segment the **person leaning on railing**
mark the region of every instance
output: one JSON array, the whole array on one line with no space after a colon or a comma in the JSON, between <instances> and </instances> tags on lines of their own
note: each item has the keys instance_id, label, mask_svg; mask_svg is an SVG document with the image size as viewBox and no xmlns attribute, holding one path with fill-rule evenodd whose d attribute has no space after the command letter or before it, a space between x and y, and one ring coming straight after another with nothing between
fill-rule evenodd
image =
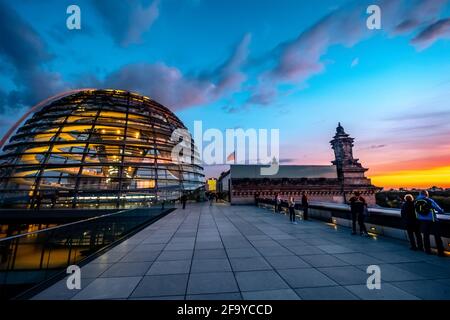
<instances>
[{"instance_id":1,"label":"person leaning on railing","mask_svg":"<svg viewBox=\"0 0 450 320\"><path fill-rule=\"evenodd\" d=\"M411 247L410 248L415 251L419 249L419 250L423 251L423 246L422 237L420 231L420 224L417 219L415 211L414 198L411 194L407 194L404 198L404 202L401 209L401 214L403 225L407 232Z\"/></svg>"},{"instance_id":2,"label":"person leaning on railing","mask_svg":"<svg viewBox=\"0 0 450 320\"><path fill-rule=\"evenodd\" d=\"M428 190L422 190L416 199L414 203L415 210L417 218L420 222L420 228L423 235L424 249L427 254L431 254L430 239L430 235L433 234L435 239L436 246L438 251L438 256L445 257L444 252L443 241L442 243L440 228L437 217L437 214L445 214L444 210L433 200L429 196Z\"/></svg>"},{"instance_id":3,"label":"person leaning on railing","mask_svg":"<svg viewBox=\"0 0 450 320\"><path fill-rule=\"evenodd\" d=\"M358 222L361 236L367 236L367 230L365 224L365 218L368 211L367 204L366 200L362 197L360 191L355 191L353 197L349 200L351 212L352 222L352 235L356 235L356 222Z\"/></svg>"}]
</instances>

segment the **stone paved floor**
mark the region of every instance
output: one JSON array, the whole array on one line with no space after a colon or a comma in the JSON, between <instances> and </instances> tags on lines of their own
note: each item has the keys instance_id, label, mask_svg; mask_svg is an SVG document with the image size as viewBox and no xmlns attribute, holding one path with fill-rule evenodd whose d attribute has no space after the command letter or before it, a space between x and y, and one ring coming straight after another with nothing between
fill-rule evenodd
<instances>
[{"instance_id":1,"label":"stone paved floor","mask_svg":"<svg viewBox=\"0 0 450 320\"><path fill-rule=\"evenodd\" d=\"M267 210L249 206L230 206L223 204L191 204L184 210L178 209L117 246L82 268L82 290L68 290L64 280L38 294L35 299L293 299L450 299L450 258L440 258L409 250L406 242L383 238L374 239L351 236L347 228L337 228L319 221L300 221L298 225L290 224L287 216L272 213ZM366 267L374 263L381 266L382 290L368 290L366 286L367 275Z\"/></svg>"}]
</instances>

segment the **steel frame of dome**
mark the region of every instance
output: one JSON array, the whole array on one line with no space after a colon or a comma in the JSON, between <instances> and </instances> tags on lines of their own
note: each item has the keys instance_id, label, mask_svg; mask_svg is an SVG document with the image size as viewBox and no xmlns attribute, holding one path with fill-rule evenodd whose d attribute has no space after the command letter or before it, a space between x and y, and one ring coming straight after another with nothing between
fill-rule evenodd
<instances>
[{"instance_id":1,"label":"steel frame of dome","mask_svg":"<svg viewBox=\"0 0 450 320\"><path fill-rule=\"evenodd\" d=\"M171 157L171 151L177 142L171 141L172 132L178 128L186 129L183 123L168 109L150 98L122 90L103 90L89 89L75 92L43 104L15 133L4 147L0 159L0 206L12 208L114 208L147 206L153 202L178 198L184 190L196 190L204 186L203 168L199 164L199 155L192 142L192 164L174 162Z\"/></svg>"}]
</instances>

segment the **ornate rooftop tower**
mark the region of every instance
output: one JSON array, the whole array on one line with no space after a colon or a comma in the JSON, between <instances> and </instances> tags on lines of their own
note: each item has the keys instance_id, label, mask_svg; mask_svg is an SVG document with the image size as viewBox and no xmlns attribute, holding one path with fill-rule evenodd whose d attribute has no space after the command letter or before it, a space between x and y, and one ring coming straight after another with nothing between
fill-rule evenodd
<instances>
[{"instance_id":1,"label":"ornate rooftop tower","mask_svg":"<svg viewBox=\"0 0 450 320\"><path fill-rule=\"evenodd\" d=\"M353 154L354 138L349 136L339 122L336 130L336 134L330 142L335 155L335 160L331 162L336 165L338 177L341 181L344 195L351 193L357 190L365 194L373 194L378 188L372 185L370 178L365 177L365 173L368 169L363 167L359 161L359 159L354 159Z\"/></svg>"}]
</instances>

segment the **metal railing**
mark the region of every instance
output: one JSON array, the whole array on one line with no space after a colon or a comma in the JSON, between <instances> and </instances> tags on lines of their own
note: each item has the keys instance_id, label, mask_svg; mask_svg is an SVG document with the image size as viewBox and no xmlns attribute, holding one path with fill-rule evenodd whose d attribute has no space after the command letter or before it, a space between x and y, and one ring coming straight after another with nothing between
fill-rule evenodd
<instances>
[{"instance_id":1,"label":"metal railing","mask_svg":"<svg viewBox=\"0 0 450 320\"><path fill-rule=\"evenodd\" d=\"M53 277L72 264L79 264L106 248L123 239L135 230L150 223L171 211L175 205L167 203L163 206L157 205L147 208L130 209L102 215L41 230L0 239L0 299L11 298L16 296L36 285Z\"/></svg>"},{"instance_id":2,"label":"metal railing","mask_svg":"<svg viewBox=\"0 0 450 320\"><path fill-rule=\"evenodd\" d=\"M407 238L404 228L404 223L399 209L395 209L378 207L369 207L369 215L366 219L366 224L373 233L406 240ZM346 204L318 202L310 202L309 207L309 216L330 223L343 226L350 227L351 223L351 217L350 206ZM440 227L441 235L445 237L444 241L450 244L450 214L447 213L443 215L439 213L437 216ZM257 202L259 206L274 210L275 204L275 199L260 198ZM295 210L300 214L303 207L299 204L295 204ZM286 201L281 201L281 208L287 210L288 204Z\"/></svg>"}]
</instances>

